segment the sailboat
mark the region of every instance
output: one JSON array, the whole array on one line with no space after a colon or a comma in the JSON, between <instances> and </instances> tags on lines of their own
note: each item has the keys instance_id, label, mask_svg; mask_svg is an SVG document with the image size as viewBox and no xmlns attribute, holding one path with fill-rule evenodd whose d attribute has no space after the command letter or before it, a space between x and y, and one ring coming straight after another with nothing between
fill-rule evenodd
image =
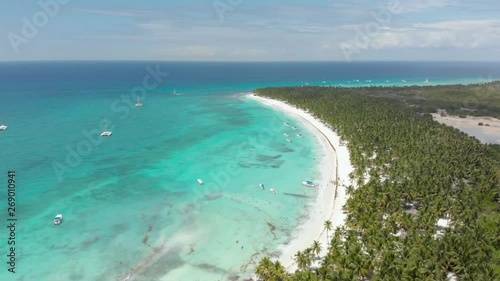
<instances>
[{"instance_id":1,"label":"sailboat","mask_svg":"<svg viewBox=\"0 0 500 281\"><path fill-rule=\"evenodd\" d=\"M104 131L101 134L101 136L106 137L111 136L112 132L107 130L107 119L105 119Z\"/></svg>"},{"instance_id":2,"label":"sailboat","mask_svg":"<svg viewBox=\"0 0 500 281\"><path fill-rule=\"evenodd\" d=\"M137 103L134 105L137 107L142 107L143 105L143 103L141 103L139 98L137 98Z\"/></svg>"},{"instance_id":3,"label":"sailboat","mask_svg":"<svg viewBox=\"0 0 500 281\"><path fill-rule=\"evenodd\" d=\"M427 77L426 80L425 79L424 83L429 83L429 79Z\"/></svg>"},{"instance_id":4,"label":"sailboat","mask_svg":"<svg viewBox=\"0 0 500 281\"><path fill-rule=\"evenodd\" d=\"M3 118L1 118L0 127L0 131L4 131L9 127L5 125L3 123Z\"/></svg>"},{"instance_id":5,"label":"sailboat","mask_svg":"<svg viewBox=\"0 0 500 281\"><path fill-rule=\"evenodd\" d=\"M176 93L176 91L174 88L173 95L174 96L178 96L181 94Z\"/></svg>"}]
</instances>

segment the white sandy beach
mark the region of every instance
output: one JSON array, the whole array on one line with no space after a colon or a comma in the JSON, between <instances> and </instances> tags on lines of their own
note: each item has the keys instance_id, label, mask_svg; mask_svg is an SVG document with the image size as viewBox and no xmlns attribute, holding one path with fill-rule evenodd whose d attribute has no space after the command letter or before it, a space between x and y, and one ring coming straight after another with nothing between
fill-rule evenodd
<instances>
[{"instance_id":1,"label":"white sandy beach","mask_svg":"<svg viewBox=\"0 0 500 281\"><path fill-rule=\"evenodd\" d=\"M446 125L454 127L466 133L471 136L475 137L483 143L496 144L500 144L500 120L492 117L481 117L467 116L467 118L461 118L457 116L446 116L444 117L436 113L432 115L435 120ZM485 125L487 124L490 126L480 126L477 124L481 122Z\"/></svg>"},{"instance_id":2,"label":"white sandy beach","mask_svg":"<svg viewBox=\"0 0 500 281\"><path fill-rule=\"evenodd\" d=\"M344 224L345 215L342 209L346 202L347 198L344 185L349 183L349 175L353 169L351 164L347 147L340 145L340 137L330 129L322 122L312 116L311 114L280 101L267 98L258 97L250 93L248 97L258 101L275 109L290 115L296 119L301 121L310 132L315 135L323 147L324 151L324 156L319 164L321 174L318 188L319 192L314 204L310 208L309 218L300 226L291 242L280 249L281 254L279 260L289 272L293 272L298 268L294 261L294 256L297 251L302 251L311 246L314 240L318 240L321 244L323 249L321 255L322 256L326 253L327 243L327 234L324 230L324 222L328 220L332 222L334 229Z\"/></svg>"}]
</instances>

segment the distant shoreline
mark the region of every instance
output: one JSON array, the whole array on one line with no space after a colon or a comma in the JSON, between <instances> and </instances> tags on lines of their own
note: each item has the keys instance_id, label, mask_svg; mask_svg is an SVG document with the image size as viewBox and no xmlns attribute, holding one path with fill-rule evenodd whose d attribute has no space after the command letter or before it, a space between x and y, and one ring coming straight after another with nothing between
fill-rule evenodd
<instances>
[{"instance_id":1,"label":"distant shoreline","mask_svg":"<svg viewBox=\"0 0 500 281\"><path fill-rule=\"evenodd\" d=\"M310 246L316 240L320 242L322 246L322 256L326 253L328 243L327 238L326 231L324 231L324 221L331 220L334 229L343 225L346 217L342 209L348 198L346 194L345 186L350 180L348 176L353 169L351 164L347 147L340 145L340 137L322 122L303 110L299 109L280 101L249 94L247 97L294 117L302 122L311 133L315 135L323 148L323 155L318 166L321 175L318 186L318 193L315 201L309 210L308 219L299 226L289 244L283 245L280 249L280 255L279 259L288 272L293 272L298 268L294 261L294 256L297 251L301 251ZM334 233L329 232L329 238Z\"/></svg>"}]
</instances>

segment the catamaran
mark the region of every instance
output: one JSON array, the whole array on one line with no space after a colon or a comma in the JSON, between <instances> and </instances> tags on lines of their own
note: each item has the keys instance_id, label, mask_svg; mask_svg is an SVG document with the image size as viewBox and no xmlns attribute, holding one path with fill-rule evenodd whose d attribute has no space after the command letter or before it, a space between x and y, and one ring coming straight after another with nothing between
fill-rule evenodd
<instances>
[{"instance_id":1,"label":"catamaran","mask_svg":"<svg viewBox=\"0 0 500 281\"><path fill-rule=\"evenodd\" d=\"M1 123L0 127L0 131L4 131L9 127L5 125L3 123L3 118L1 118L1 120L0 125Z\"/></svg>"},{"instance_id":2,"label":"catamaran","mask_svg":"<svg viewBox=\"0 0 500 281\"><path fill-rule=\"evenodd\" d=\"M141 103L139 98L137 98L137 103L134 105L137 107L143 107L143 103Z\"/></svg>"},{"instance_id":3,"label":"catamaran","mask_svg":"<svg viewBox=\"0 0 500 281\"><path fill-rule=\"evenodd\" d=\"M105 119L104 131L101 134L101 136L106 137L111 136L112 132L107 130L107 119Z\"/></svg>"}]
</instances>

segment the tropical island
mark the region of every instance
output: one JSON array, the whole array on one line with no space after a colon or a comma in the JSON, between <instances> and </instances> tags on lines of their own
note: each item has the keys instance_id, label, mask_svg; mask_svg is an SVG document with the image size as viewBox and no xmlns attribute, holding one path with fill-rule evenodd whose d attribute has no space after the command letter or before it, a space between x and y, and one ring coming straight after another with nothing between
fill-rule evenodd
<instances>
[{"instance_id":1,"label":"tropical island","mask_svg":"<svg viewBox=\"0 0 500 281\"><path fill-rule=\"evenodd\" d=\"M321 280L500 280L500 145L483 143L459 130L436 122L430 113L438 113L442 117L454 114L463 119L469 116L500 117L500 82L486 84L435 86L342 88L338 87L287 87L258 89L253 92L260 98L275 100L307 112L321 121L340 137L342 144L348 148L350 161L353 167L349 183L341 183L349 197L343 207L345 218L343 225L333 229L331 220L324 221L324 229L327 233L327 244L313 241L310 246L295 253L294 258L297 270L291 271L279 261L265 256L258 265L256 275L263 281Z\"/></svg>"}]
</instances>

